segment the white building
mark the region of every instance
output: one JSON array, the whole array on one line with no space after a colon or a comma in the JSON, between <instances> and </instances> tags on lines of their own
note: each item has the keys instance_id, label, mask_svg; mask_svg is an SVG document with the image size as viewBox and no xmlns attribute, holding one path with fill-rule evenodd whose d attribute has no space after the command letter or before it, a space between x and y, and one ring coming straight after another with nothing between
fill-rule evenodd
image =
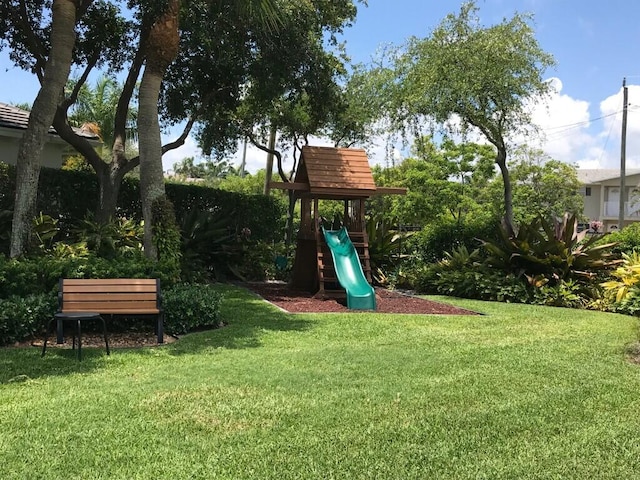
<instances>
[{"instance_id":1,"label":"white building","mask_svg":"<svg viewBox=\"0 0 640 480\"><path fill-rule=\"evenodd\" d=\"M621 193L620 186L620 169L577 169L578 180L583 184L581 191L584 198L584 214L590 221L597 220L603 222L603 231L607 232L621 228L631 223L640 221L640 169L627 169L625 173L625 190ZM624 226L618 225L621 194L624 201Z\"/></svg>"},{"instance_id":2,"label":"white building","mask_svg":"<svg viewBox=\"0 0 640 480\"><path fill-rule=\"evenodd\" d=\"M29 117L29 112L0 102L0 161L6 163L15 165L18 153L18 149L20 140L26 130ZM60 168L63 162L65 157L75 153L73 149L63 140L56 133L52 126L49 130L47 140L44 146L42 154L41 163L42 167ZM78 135L84 136L88 139L95 145L99 144L99 138L93 133L84 131L80 129L74 129Z\"/></svg>"}]
</instances>

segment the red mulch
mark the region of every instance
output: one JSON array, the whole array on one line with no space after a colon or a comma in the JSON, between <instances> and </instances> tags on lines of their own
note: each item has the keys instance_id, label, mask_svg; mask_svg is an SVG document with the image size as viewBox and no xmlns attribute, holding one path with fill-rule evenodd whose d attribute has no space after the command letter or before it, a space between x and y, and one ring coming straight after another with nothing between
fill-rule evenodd
<instances>
[{"instance_id":1,"label":"red mulch","mask_svg":"<svg viewBox=\"0 0 640 480\"><path fill-rule=\"evenodd\" d=\"M346 300L326 299L313 298L313 294L290 288L287 284L281 283L270 282L266 283L249 283L244 286L271 303L291 313L357 312L357 310L349 310L346 305ZM449 305L420 298L399 292L380 288L376 288L376 304L378 313L421 314L473 315L477 313Z\"/></svg>"}]
</instances>

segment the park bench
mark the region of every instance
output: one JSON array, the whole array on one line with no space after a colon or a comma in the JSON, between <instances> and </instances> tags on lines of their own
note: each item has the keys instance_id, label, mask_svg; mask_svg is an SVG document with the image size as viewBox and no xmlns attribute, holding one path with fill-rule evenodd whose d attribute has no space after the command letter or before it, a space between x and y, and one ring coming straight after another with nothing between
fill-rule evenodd
<instances>
[{"instance_id":1,"label":"park bench","mask_svg":"<svg viewBox=\"0 0 640 480\"><path fill-rule=\"evenodd\" d=\"M158 343L163 343L164 334L163 329L164 316L161 303L160 279L136 279L128 278L126 279L60 279L58 296L59 310L51 320L46 330L42 353L44 357L48 336L52 322L56 320L57 343L63 343L63 321L73 321L77 324L74 334L73 348L75 348L75 337L78 336L78 359L81 360L81 322L85 320L98 320L102 322L105 343L108 355L109 349L104 317L107 316L111 319L116 316L121 317L140 318L151 317L156 319L155 331Z\"/></svg>"}]
</instances>

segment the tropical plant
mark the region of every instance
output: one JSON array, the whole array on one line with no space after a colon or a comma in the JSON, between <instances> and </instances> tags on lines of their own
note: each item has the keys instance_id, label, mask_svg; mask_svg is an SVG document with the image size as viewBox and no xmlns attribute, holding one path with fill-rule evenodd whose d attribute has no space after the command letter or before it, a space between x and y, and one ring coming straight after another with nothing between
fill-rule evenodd
<instances>
[{"instance_id":1,"label":"tropical plant","mask_svg":"<svg viewBox=\"0 0 640 480\"><path fill-rule=\"evenodd\" d=\"M539 217L528 224L523 224L511 234L505 226L499 227L499 239L495 241L484 240L483 245L488 254L484 264L491 268L514 274L518 277L524 276L531 285L538 287L548 284L552 286L562 281L572 279L583 282L593 280L598 272L612 267L617 263L610 251L613 243L598 243L599 236L587 236L587 231L578 232L578 221L576 216L565 214L561 220L555 219L551 222Z\"/></svg>"},{"instance_id":2,"label":"tropical plant","mask_svg":"<svg viewBox=\"0 0 640 480\"><path fill-rule=\"evenodd\" d=\"M459 269L476 265L480 257L479 249L476 249L470 252L469 251L466 246L462 245L450 252L445 252L445 257L437 263L443 270L446 269L452 270Z\"/></svg>"},{"instance_id":3,"label":"tropical plant","mask_svg":"<svg viewBox=\"0 0 640 480\"><path fill-rule=\"evenodd\" d=\"M34 235L34 238L40 251L45 252L51 249L54 243L54 239L61 229L58 225L59 221L41 212L38 216L34 218L32 230Z\"/></svg>"},{"instance_id":4,"label":"tropical plant","mask_svg":"<svg viewBox=\"0 0 640 480\"><path fill-rule=\"evenodd\" d=\"M621 302L630 296L634 296L640 293L640 252L634 251L630 253L622 253L622 264L611 272L612 279L601 284L605 289L607 297L617 303Z\"/></svg>"},{"instance_id":5,"label":"tropical plant","mask_svg":"<svg viewBox=\"0 0 640 480\"><path fill-rule=\"evenodd\" d=\"M85 244L90 252L94 252L97 256L105 258L112 258L118 255L128 254L134 251L141 251L142 241L142 225L134 220L123 217L112 219L107 223L96 221L93 213L88 212L84 219L79 220L72 232L78 244Z\"/></svg>"},{"instance_id":6,"label":"tropical plant","mask_svg":"<svg viewBox=\"0 0 640 480\"><path fill-rule=\"evenodd\" d=\"M375 272L379 271L384 272L397 263L402 257L402 253L401 249L403 242L407 240L414 232L402 232L395 229L391 229L388 224L380 217L370 217L366 223L366 227L371 268Z\"/></svg>"}]
</instances>

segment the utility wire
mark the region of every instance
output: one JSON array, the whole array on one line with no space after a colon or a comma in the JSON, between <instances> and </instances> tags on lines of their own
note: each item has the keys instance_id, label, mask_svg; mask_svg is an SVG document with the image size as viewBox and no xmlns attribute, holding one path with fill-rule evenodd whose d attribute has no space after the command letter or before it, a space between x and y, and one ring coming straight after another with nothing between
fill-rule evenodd
<instances>
[{"instance_id":1,"label":"utility wire","mask_svg":"<svg viewBox=\"0 0 640 480\"><path fill-rule=\"evenodd\" d=\"M572 128L588 124L592 122L613 116L618 114L621 111L617 111L617 112L587 120L580 122L552 127L545 129L545 131L556 129L565 128L569 129Z\"/></svg>"},{"instance_id":2,"label":"utility wire","mask_svg":"<svg viewBox=\"0 0 640 480\"><path fill-rule=\"evenodd\" d=\"M606 139L603 147L600 154L600 158L598 160L598 164L601 164L602 158L607 147L611 134L613 127L615 122L612 122ZM618 112L617 111L616 116Z\"/></svg>"}]
</instances>

